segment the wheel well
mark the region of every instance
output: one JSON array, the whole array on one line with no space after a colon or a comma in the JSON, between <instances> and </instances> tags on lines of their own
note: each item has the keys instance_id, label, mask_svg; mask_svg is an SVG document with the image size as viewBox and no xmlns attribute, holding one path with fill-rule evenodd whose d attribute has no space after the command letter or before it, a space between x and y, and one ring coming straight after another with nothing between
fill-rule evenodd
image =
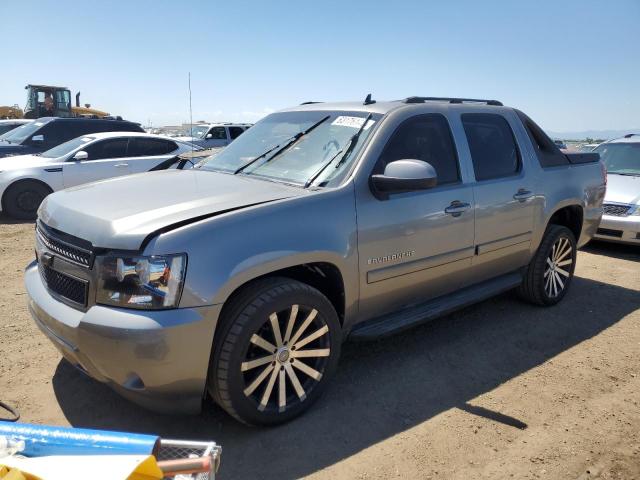
<instances>
[{"instance_id":1,"label":"wheel well","mask_svg":"<svg viewBox=\"0 0 640 480\"><path fill-rule=\"evenodd\" d=\"M49 194L53 193L53 189L49 185L42 181L37 179L29 178L24 178L26 179L21 179L14 182L7 187L4 192L2 198L1 203L4 211L6 208L5 201L7 193L13 188L21 184L26 183L35 183L41 185L49 191Z\"/></svg>"},{"instance_id":2,"label":"wheel well","mask_svg":"<svg viewBox=\"0 0 640 480\"><path fill-rule=\"evenodd\" d=\"M549 221L549 224L563 225L571 230L577 242L579 240L583 223L583 212L582 207L575 205L564 207L554 212Z\"/></svg>"},{"instance_id":3,"label":"wheel well","mask_svg":"<svg viewBox=\"0 0 640 480\"><path fill-rule=\"evenodd\" d=\"M330 263L320 262L314 262L295 266L277 270L256 278L238 287L230 296L226 303L249 284L256 280L272 277L285 277L293 279L309 285L315 288L325 295L335 308L337 315L342 326L344 320L345 306L344 284L342 276L338 268L334 265Z\"/></svg>"}]
</instances>

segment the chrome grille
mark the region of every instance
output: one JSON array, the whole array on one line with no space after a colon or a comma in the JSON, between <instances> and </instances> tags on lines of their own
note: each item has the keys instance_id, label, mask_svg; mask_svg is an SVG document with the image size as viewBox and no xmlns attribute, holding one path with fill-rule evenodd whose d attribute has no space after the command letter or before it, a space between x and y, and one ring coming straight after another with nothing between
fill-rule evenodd
<instances>
[{"instance_id":1,"label":"chrome grille","mask_svg":"<svg viewBox=\"0 0 640 480\"><path fill-rule=\"evenodd\" d=\"M57 271L39 262L39 270L45 284L50 291L72 302L81 306L86 306L87 300L87 282Z\"/></svg>"},{"instance_id":2,"label":"chrome grille","mask_svg":"<svg viewBox=\"0 0 640 480\"><path fill-rule=\"evenodd\" d=\"M48 249L73 262L86 267L90 267L92 262L92 251L75 246L54 237L46 232L38 225L37 230L37 234L42 242Z\"/></svg>"},{"instance_id":3,"label":"chrome grille","mask_svg":"<svg viewBox=\"0 0 640 480\"><path fill-rule=\"evenodd\" d=\"M632 207L631 205L611 204L603 204L604 215L621 216L626 216L629 214Z\"/></svg>"}]
</instances>

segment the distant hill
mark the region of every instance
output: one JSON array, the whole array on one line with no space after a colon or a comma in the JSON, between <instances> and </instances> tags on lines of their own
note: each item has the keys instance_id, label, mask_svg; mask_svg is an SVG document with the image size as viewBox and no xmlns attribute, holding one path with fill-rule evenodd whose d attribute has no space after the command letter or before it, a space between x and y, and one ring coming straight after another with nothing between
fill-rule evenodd
<instances>
[{"instance_id":1,"label":"distant hill","mask_svg":"<svg viewBox=\"0 0 640 480\"><path fill-rule=\"evenodd\" d=\"M592 130L568 132L561 132L549 131L545 132L553 139L573 140L582 140L587 138L598 139L607 139L618 138L629 133L636 133L640 134L640 127L638 128L632 128L624 130Z\"/></svg>"}]
</instances>

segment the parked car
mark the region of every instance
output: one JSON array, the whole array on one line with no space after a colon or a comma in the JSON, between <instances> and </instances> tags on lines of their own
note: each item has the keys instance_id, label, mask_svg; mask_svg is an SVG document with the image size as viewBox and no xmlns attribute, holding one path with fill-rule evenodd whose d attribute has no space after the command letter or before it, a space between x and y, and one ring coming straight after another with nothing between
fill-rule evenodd
<instances>
[{"instance_id":1,"label":"parked car","mask_svg":"<svg viewBox=\"0 0 640 480\"><path fill-rule=\"evenodd\" d=\"M86 134L113 131L144 132L139 124L123 120L105 119L43 117L16 128L2 137L0 141L0 157L40 153L50 149L70 140Z\"/></svg>"},{"instance_id":2,"label":"parked car","mask_svg":"<svg viewBox=\"0 0 640 480\"><path fill-rule=\"evenodd\" d=\"M0 120L0 140L3 135L15 129L16 128L29 123L33 120L25 119L10 119L8 120Z\"/></svg>"},{"instance_id":3,"label":"parked car","mask_svg":"<svg viewBox=\"0 0 640 480\"><path fill-rule=\"evenodd\" d=\"M578 248L593 236L601 217L606 175L597 154L564 154L527 115L494 101L411 97L402 101L374 102L368 97L364 103L307 104L270 114L218 154L193 169L160 171L90 184L57 192L47 197L40 208L36 239L37 259L26 268L25 279L30 308L37 325L72 364L136 402L160 411L199 412L206 392L233 417L250 424L277 424L299 415L317 399L337 369L342 342L347 338L370 339L394 333L507 290L516 289L529 301L546 307L558 303L570 288Z\"/></svg>"},{"instance_id":4,"label":"parked car","mask_svg":"<svg viewBox=\"0 0 640 480\"><path fill-rule=\"evenodd\" d=\"M598 143L586 143L588 144L583 144L578 146L578 151L581 152L590 152L595 151L593 150L601 144Z\"/></svg>"},{"instance_id":5,"label":"parked car","mask_svg":"<svg viewBox=\"0 0 640 480\"><path fill-rule=\"evenodd\" d=\"M559 149L565 150L568 148L566 144L563 140L554 140L554 142Z\"/></svg>"},{"instance_id":6,"label":"parked car","mask_svg":"<svg viewBox=\"0 0 640 480\"><path fill-rule=\"evenodd\" d=\"M214 124L195 124L191 127L188 135L177 137L178 139L198 145L206 148L223 147L230 143L251 127L251 124L218 123Z\"/></svg>"},{"instance_id":7,"label":"parked car","mask_svg":"<svg viewBox=\"0 0 640 480\"><path fill-rule=\"evenodd\" d=\"M621 138L602 143L594 151L599 153L607 169L607 190L603 206L604 212L600 225L594 238L612 242L640 245L640 134L629 134Z\"/></svg>"},{"instance_id":8,"label":"parked car","mask_svg":"<svg viewBox=\"0 0 640 480\"><path fill-rule=\"evenodd\" d=\"M13 217L21 219L35 219L38 206L48 194L61 189L90 182L129 174L149 171L167 160L192 149L191 145L167 137L131 132L104 132L82 136L64 143L40 154L15 156L0 159L0 209Z\"/></svg>"}]
</instances>

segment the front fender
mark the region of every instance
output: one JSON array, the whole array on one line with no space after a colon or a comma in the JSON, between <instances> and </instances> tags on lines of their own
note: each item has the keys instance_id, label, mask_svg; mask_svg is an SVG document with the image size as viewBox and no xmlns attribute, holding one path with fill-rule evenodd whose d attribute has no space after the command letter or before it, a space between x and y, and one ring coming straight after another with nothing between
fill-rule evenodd
<instances>
[{"instance_id":1,"label":"front fender","mask_svg":"<svg viewBox=\"0 0 640 480\"><path fill-rule=\"evenodd\" d=\"M345 302L345 319L356 311L359 294L357 248L357 227L352 183L338 189L315 192L293 198L247 208L213 217L161 234L150 241L145 250L145 254L161 254L186 252L188 257L187 273L180 307L191 307L224 303L236 289L254 279L289 267L316 262L332 264L339 270L343 278Z\"/></svg>"}]
</instances>

